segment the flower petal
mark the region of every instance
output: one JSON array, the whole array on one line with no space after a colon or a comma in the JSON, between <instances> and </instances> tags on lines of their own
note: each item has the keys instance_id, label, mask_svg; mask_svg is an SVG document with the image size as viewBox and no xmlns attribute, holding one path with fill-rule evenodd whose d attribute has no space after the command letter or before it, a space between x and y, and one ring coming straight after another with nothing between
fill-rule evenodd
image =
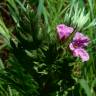
<instances>
[{"instance_id":1,"label":"flower petal","mask_svg":"<svg viewBox=\"0 0 96 96\"><path fill-rule=\"evenodd\" d=\"M90 39L86 36L85 36L81 33L80 32L76 32L76 33L73 39L74 43L76 41L77 43L77 41L83 44L80 44L84 46L83 47L87 46L89 43Z\"/></svg>"},{"instance_id":2,"label":"flower petal","mask_svg":"<svg viewBox=\"0 0 96 96\"><path fill-rule=\"evenodd\" d=\"M82 48L78 48L73 51L73 55L76 57L80 57L82 60L82 62L90 60L89 59L89 55L86 50L85 50Z\"/></svg>"},{"instance_id":3,"label":"flower petal","mask_svg":"<svg viewBox=\"0 0 96 96\"><path fill-rule=\"evenodd\" d=\"M74 51L73 50L75 49L72 43L70 43L69 46L70 50Z\"/></svg>"}]
</instances>

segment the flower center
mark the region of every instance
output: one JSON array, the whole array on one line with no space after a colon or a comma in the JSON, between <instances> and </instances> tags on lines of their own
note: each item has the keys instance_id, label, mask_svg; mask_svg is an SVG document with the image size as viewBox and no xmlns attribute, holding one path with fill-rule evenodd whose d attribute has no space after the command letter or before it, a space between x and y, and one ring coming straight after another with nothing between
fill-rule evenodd
<instances>
[{"instance_id":1,"label":"flower center","mask_svg":"<svg viewBox=\"0 0 96 96\"><path fill-rule=\"evenodd\" d=\"M85 47L85 44L89 42L88 41L87 39L82 40L80 39L76 40L74 40L73 43L74 48L83 47Z\"/></svg>"}]
</instances>

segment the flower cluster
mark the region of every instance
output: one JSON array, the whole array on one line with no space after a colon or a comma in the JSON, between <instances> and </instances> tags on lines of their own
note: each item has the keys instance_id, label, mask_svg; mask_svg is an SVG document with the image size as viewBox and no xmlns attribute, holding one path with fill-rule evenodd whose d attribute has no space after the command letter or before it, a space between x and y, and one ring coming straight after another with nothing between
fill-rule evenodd
<instances>
[{"instance_id":1,"label":"flower cluster","mask_svg":"<svg viewBox=\"0 0 96 96\"><path fill-rule=\"evenodd\" d=\"M74 57L80 57L82 60L82 62L90 60L89 59L89 55L85 49L84 48L88 45L89 41L89 38L88 37L83 35L82 33L78 32L76 32L74 37L72 41L69 45L69 47L72 52ZM57 26L57 32L59 39L64 41L69 35L70 37L70 34L75 30L71 27L69 27L63 24L61 24Z\"/></svg>"}]
</instances>

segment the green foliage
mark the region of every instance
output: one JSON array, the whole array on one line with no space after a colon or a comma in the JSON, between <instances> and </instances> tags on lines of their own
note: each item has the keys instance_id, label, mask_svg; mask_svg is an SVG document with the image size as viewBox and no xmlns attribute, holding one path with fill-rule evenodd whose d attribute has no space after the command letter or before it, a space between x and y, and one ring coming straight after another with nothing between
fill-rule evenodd
<instances>
[{"instance_id":1,"label":"green foliage","mask_svg":"<svg viewBox=\"0 0 96 96\"><path fill-rule=\"evenodd\" d=\"M95 47L95 41L94 39L90 45L91 49L87 49L92 52L90 52L90 61L88 62L82 63L79 59L73 58L73 57L69 51L68 46L67 46L71 39L69 37L64 44L60 42L59 41L57 37L56 30L56 28L57 24L64 23L69 26L76 28L76 31L83 31L87 32L89 36L93 39L95 32L93 25L96 23L94 17L96 16L94 15L96 7L92 5L96 4L95 0L90 1L90 0L84 2L84 0L45 0L6 0L6 2L2 1L5 5L6 7L2 6L8 11L8 17L10 17L11 21L12 21L9 27L7 24L7 19L5 20L6 15L5 17L2 12L1 10L1 13L2 17L0 17L0 40L2 41L0 47L0 96L74 96L95 96L96 94L95 90L96 90L96 77L95 73L96 67L95 63L96 59L96 53L94 53Z\"/></svg>"}]
</instances>

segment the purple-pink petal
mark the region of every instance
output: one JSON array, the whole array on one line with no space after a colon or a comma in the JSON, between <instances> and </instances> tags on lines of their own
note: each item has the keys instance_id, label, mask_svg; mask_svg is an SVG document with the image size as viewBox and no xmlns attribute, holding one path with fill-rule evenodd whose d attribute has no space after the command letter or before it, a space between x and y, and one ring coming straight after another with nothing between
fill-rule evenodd
<instances>
[{"instance_id":1,"label":"purple-pink petal","mask_svg":"<svg viewBox=\"0 0 96 96\"><path fill-rule=\"evenodd\" d=\"M63 24L59 24L58 26L57 24L57 33L60 40L65 39L73 32L73 28L71 27L69 27Z\"/></svg>"},{"instance_id":2,"label":"purple-pink petal","mask_svg":"<svg viewBox=\"0 0 96 96\"><path fill-rule=\"evenodd\" d=\"M80 32L76 32L75 37L74 35L73 42L79 47L84 47L88 45L90 40L87 36L85 36L81 33Z\"/></svg>"},{"instance_id":3,"label":"purple-pink petal","mask_svg":"<svg viewBox=\"0 0 96 96\"><path fill-rule=\"evenodd\" d=\"M82 48L78 48L73 51L73 56L78 57L80 57L82 60L82 62L90 60L89 59L89 55L86 50L85 50Z\"/></svg>"},{"instance_id":4,"label":"purple-pink petal","mask_svg":"<svg viewBox=\"0 0 96 96\"><path fill-rule=\"evenodd\" d=\"M75 50L75 49L72 43L70 43L69 46L70 50L73 50L71 51Z\"/></svg>"}]
</instances>

